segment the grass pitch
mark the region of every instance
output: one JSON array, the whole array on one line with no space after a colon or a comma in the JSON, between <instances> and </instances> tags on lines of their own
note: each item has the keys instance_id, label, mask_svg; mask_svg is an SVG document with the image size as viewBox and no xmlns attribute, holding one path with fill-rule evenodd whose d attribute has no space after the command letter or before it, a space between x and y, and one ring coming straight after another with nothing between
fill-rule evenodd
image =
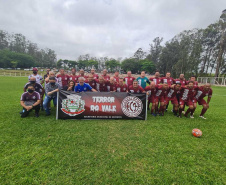
<instances>
[{"instance_id":1,"label":"grass pitch","mask_svg":"<svg viewBox=\"0 0 226 185\"><path fill-rule=\"evenodd\" d=\"M226 184L226 179L225 175L226 133L226 116L225 112L226 108L226 87L213 87L213 96L210 104L210 108L206 114L207 120L203 120L197 117L202 109L199 105L195 113L195 119L179 118L174 117L170 111L163 117L153 117L148 113L148 121L126 120L55 120L55 108L52 108L52 115L49 117L45 117L45 113L41 111L39 119L34 117L34 112L30 113L29 117L22 119L19 113L21 110L20 102L23 86L26 82L28 78L4 77L0 77L0 184ZM202 138L196 138L191 135L192 128L198 128L202 130L203 134ZM171 104L168 109L171 110Z\"/></svg>"}]
</instances>

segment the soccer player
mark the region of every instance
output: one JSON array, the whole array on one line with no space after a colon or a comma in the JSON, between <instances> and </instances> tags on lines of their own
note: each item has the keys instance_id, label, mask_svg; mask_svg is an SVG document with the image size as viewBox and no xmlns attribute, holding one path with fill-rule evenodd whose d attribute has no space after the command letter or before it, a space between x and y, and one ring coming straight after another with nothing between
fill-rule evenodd
<instances>
[{"instance_id":1,"label":"soccer player","mask_svg":"<svg viewBox=\"0 0 226 185\"><path fill-rule=\"evenodd\" d=\"M162 77L161 80L162 83L167 83L169 87L170 86L173 84L174 80L171 76L171 73L169 72L167 72L165 77Z\"/></svg>"},{"instance_id":2,"label":"soccer player","mask_svg":"<svg viewBox=\"0 0 226 185\"><path fill-rule=\"evenodd\" d=\"M120 79L119 75L119 71L115 71L114 78L117 83L119 83L119 77Z\"/></svg>"},{"instance_id":3,"label":"soccer player","mask_svg":"<svg viewBox=\"0 0 226 185\"><path fill-rule=\"evenodd\" d=\"M142 71L141 74L141 76L137 78L137 80L140 86L144 89L145 88L147 83L150 84L150 83L149 79L145 76L145 71Z\"/></svg>"},{"instance_id":4,"label":"soccer player","mask_svg":"<svg viewBox=\"0 0 226 185\"><path fill-rule=\"evenodd\" d=\"M133 93L146 93L144 89L140 86L138 85L138 81L136 80L134 80L132 85L130 87L129 85L128 92Z\"/></svg>"},{"instance_id":5,"label":"soccer player","mask_svg":"<svg viewBox=\"0 0 226 185\"><path fill-rule=\"evenodd\" d=\"M42 76L38 74L38 69L37 68L33 68L32 72L33 70L33 74L29 75L28 79L29 81L31 77L35 77L36 78L36 82L42 84L44 82Z\"/></svg>"},{"instance_id":6,"label":"soccer player","mask_svg":"<svg viewBox=\"0 0 226 185\"><path fill-rule=\"evenodd\" d=\"M66 76L64 69L60 69L60 74L57 75L58 82L62 88L63 88L68 85L69 79L70 78L67 74Z\"/></svg>"},{"instance_id":7,"label":"soccer player","mask_svg":"<svg viewBox=\"0 0 226 185\"><path fill-rule=\"evenodd\" d=\"M157 111L158 110L160 116L164 116L164 113L166 105L166 100L168 92L168 90L169 88L167 83L165 83L161 85L157 85L156 88L157 89L156 96L156 102L155 100L156 104L155 102L156 107L155 105L156 113ZM160 106L159 111L158 108L158 102L160 102Z\"/></svg>"},{"instance_id":8,"label":"soccer player","mask_svg":"<svg viewBox=\"0 0 226 185\"><path fill-rule=\"evenodd\" d=\"M180 83L182 87L183 86L187 85L187 82L185 78L184 79L184 74L180 74L179 79L174 79L174 84Z\"/></svg>"},{"instance_id":9,"label":"soccer player","mask_svg":"<svg viewBox=\"0 0 226 185\"><path fill-rule=\"evenodd\" d=\"M148 111L149 109L150 103L152 103L151 112L152 115L154 116L158 115L157 114L156 110L157 111L155 108L156 104L156 90L157 92L155 82L151 82L150 86L145 87L145 89L143 89L147 92L148 98ZM155 114L154 112L155 109Z\"/></svg>"},{"instance_id":10,"label":"soccer player","mask_svg":"<svg viewBox=\"0 0 226 185\"><path fill-rule=\"evenodd\" d=\"M110 79L107 83L107 88L108 92L115 92L116 91L116 87L117 83L114 78L115 77L110 77Z\"/></svg>"},{"instance_id":11,"label":"soccer player","mask_svg":"<svg viewBox=\"0 0 226 185\"><path fill-rule=\"evenodd\" d=\"M185 115L186 118L190 112L190 118L195 118L193 117L194 109L194 95L195 91L194 86L194 82L190 81L189 81L187 86L183 87L182 85L181 89L181 93L180 91L181 97L180 95L180 100L179 105L180 103L179 111L179 115L177 116L181 118L181 114L183 110L185 105L189 106L189 107L186 112Z\"/></svg>"},{"instance_id":12,"label":"soccer player","mask_svg":"<svg viewBox=\"0 0 226 185\"><path fill-rule=\"evenodd\" d=\"M88 80L85 81L85 83L87 83L94 89L96 89L96 82L97 84L96 79L95 80L92 74L89 74L88 76Z\"/></svg>"},{"instance_id":13,"label":"soccer player","mask_svg":"<svg viewBox=\"0 0 226 185\"><path fill-rule=\"evenodd\" d=\"M93 74L93 79L95 80L99 78L98 74L95 73L95 69L92 68L91 71L92 76Z\"/></svg>"},{"instance_id":14,"label":"soccer player","mask_svg":"<svg viewBox=\"0 0 226 185\"><path fill-rule=\"evenodd\" d=\"M116 86L116 92L128 92L128 87L125 83L124 85L123 79L121 76L119 79L119 82Z\"/></svg>"},{"instance_id":15,"label":"soccer player","mask_svg":"<svg viewBox=\"0 0 226 185\"><path fill-rule=\"evenodd\" d=\"M76 83L78 83L78 76L76 74L76 70L77 69L73 68L71 70L71 75L69 77L70 82L71 80L75 82Z\"/></svg>"},{"instance_id":16,"label":"soccer player","mask_svg":"<svg viewBox=\"0 0 226 185\"><path fill-rule=\"evenodd\" d=\"M196 77L195 76L191 76L190 81L192 81L194 85L195 88L198 87L198 82L196 81Z\"/></svg>"},{"instance_id":17,"label":"soccer player","mask_svg":"<svg viewBox=\"0 0 226 185\"><path fill-rule=\"evenodd\" d=\"M170 100L173 105L173 112L175 116L177 116L179 105L177 97L178 93L179 95L181 90L181 84L179 83L177 83L171 86L170 87L169 91L167 95L166 102L164 103L169 104L169 102Z\"/></svg>"},{"instance_id":18,"label":"soccer player","mask_svg":"<svg viewBox=\"0 0 226 185\"><path fill-rule=\"evenodd\" d=\"M43 102L44 89L43 86L41 84L36 82L36 78L35 77L31 77L28 83L25 84L24 88L24 92L26 92L28 88L29 85L34 85L32 86L36 89L34 90L40 94L41 107L43 111L43 104L42 106Z\"/></svg>"},{"instance_id":19,"label":"soccer player","mask_svg":"<svg viewBox=\"0 0 226 185\"><path fill-rule=\"evenodd\" d=\"M99 76L99 79L95 81L97 82L96 85L96 90L100 92L107 92L107 85L105 81L103 76Z\"/></svg>"},{"instance_id":20,"label":"soccer player","mask_svg":"<svg viewBox=\"0 0 226 185\"><path fill-rule=\"evenodd\" d=\"M20 100L20 103L23 108L23 110L21 114L21 118L27 117L30 111L31 112L34 108L35 112L35 117L39 117L40 103L41 102L40 99L40 95L39 93L35 91L35 89L33 85L28 85L28 91L23 93Z\"/></svg>"},{"instance_id":21,"label":"soccer player","mask_svg":"<svg viewBox=\"0 0 226 185\"><path fill-rule=\"evenodd\" d=\"M89 77L85 75L85 71L82 69L80 69L79 73L81 74L77 76L79 77L77 78L82 77L86 79Z\"/></svg>"},{"instance_id":22,"label":"soccer player","mask_svg":"<svg viewBox=\"0 0 226 185\"><path fill-rule=\"evenodd\" d=\"M45 90L46 94L44 101L43 106L46 112L46 116L49 116L50 114L50 110L48 105L52 99L55 107L57 103L57 93L61 88L61 87L57 82L56 84L56 80L55 77L51 77L49 78L49 82L50 83L46 84Z\"/></svg>"},{"instance_id":23,"label":"soccer player","mask_svg":"<svg viewBox=\"0 0 226 185\"><path fill-rule=\"evenodd\" d=\"M209 107L209 103L211 99L212 95L212 89L210 84L208 83L200 87L199 88L195 96L195 100L194 107L196 108L197 105L196 104L198 101L198 104L203 106L203 108L199 117L203 119L207 119L204 116L205 113ZM205 97L208 96L207 103L204 99L204 97Z\"/></svg>"},{"instance_id":24,"label":"soccer player","mask_svg":"<svg viewBox=\"0 0 226 185\"><path fill-rule=\"evenodd\" d=\"M103 71L103 74L101 75L104 79L105 83L106 82L110 80L110 76L108 75L107 74L107 70L105 68Z\"/></svg>"},{"instance_id":25,"label":"soccer player","mask_svg":"<svg viewBox=\"0 0 226 185\"><path fill-rule=\"evenodd\" d=\"M156 71L155 73L155 77L150 77L149 80L155 82L156 86L157 85L161 83L161 79L159 71Z\"/></svg>"},{"instance_id":26,"label":"soccer player","mask_svg":"<svg viewBox=\"0 0 226 185\"><path fill-rule=\"evenodd\" d=\"M133 85L133 81L135 80L134 76L133 78L132 75L131 71L128 71L127 73L127 77L124 78L125 84L129 87Z\"/></svg>"},{"instance_id":27,"label":"soccer player","mask_svg":"<svg viewBox=\"0 0 226 185\"><path fill-rule=\"evenodd\" d=\"M89 84L85 83L85 78L83 77L79 77L78 81L80 82L75 86L75 87L74 91L77 92L82 92L91 91L96 92L96 90L92 88Z\"/></svg>"}]
</instances>

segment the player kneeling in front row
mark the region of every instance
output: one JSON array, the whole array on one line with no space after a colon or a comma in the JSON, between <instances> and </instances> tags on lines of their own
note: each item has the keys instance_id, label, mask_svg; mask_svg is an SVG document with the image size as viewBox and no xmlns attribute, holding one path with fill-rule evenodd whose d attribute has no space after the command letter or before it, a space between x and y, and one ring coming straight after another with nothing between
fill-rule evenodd
<instances>
[{"instance_id":1,"label":"player kneeling in front row","mask_svg":"<svg viewBox=\"0 0 226 185\"><path fill-rule=\"evenodd\" d=\"M40 105L41 100L40 99L40 95L39 93L35 91L35 89L33 85L28 85L28 91L23 93L21 97L21 99L20 103L23 108L23 110L21 114L22 119L23 118L28 116L29 112L31 112L34 108L35 112L35 116L38 117L39 117Z\"/></svg>"},{"instance_id":2,"label":"player kneeling in front row","mask_svg":"<svg viewBox=\"0 0 226 185\"><path fill-rule=\"evenodd\" d=\"M49 116L50 115L50 111L48 105L51 101L52 99L55 107L57 103L57 93L61 87L57 82L56 84L56 80L55 77L51 77L49 78L49 82L50 83L46 84L46 90L45 88L46 95L44 101L43 106L46 112L46 116Z\"/></svg>"},{"instance_id":3,"label":"player kneeling in front row","mask_svg":"<svg viewBox=\"0 0 226 185\"><path fill-rule=\"evenodd\" d=\"M204 116L205 113L209 107L209 103L211 99L212 95L212 89L210 84L208 83L203 86L199 87L199 88L195 96L194 101L194 108L198 107L197 106L197 101L198 103L198 104L203 106L203 108L199 117L203 119L207 119ZM208 96L207 103L204 99L205 96Z\"/></svg>"}]
</instances>

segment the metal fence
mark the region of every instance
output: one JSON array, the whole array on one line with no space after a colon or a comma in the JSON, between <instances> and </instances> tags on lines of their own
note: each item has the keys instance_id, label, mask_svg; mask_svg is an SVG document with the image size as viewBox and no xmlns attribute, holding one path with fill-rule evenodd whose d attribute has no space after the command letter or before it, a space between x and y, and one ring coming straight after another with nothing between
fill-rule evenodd
<instances>
[{"instance_id":1,"label":"metal fence","mask_svg":"<svg viewBox=\"0 0 226 185\"><path fill-rule=\"evenodd\" d=\"M0 72L0 76L5 76L20 77L27 77L33 73L31 72ZM45 74L43 73L39 73L39 75L43 76Z\"/></svg>"},{"instance_id":2,"label":"metal fence","mask_svg":"<svg viewBox=\"0 0 226 185\"><path fill-rule=\"evenodd\" d=\"M226 78L224 77L198 77L197 79L198 83L204 84L206 83L210 83L212 85L226 86Z\"/></svg>"}]
</instances>

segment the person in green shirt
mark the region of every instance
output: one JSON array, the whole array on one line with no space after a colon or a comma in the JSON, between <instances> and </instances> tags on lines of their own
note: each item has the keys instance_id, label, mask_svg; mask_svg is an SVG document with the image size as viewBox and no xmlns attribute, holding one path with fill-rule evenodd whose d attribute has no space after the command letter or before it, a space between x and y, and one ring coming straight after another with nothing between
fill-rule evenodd
<instances>
[{"instance_id":1,"label":"person in green shirt","mask_svg":"<svg viewBox=\"0 0 226 185\"><path fill-rule=\"evenodd\" d=\"M147 87L146 86L146 83L150 84L150 83L149 79L145 76L145 71L142 71L141 74L141 76L137 78L138 84L143 88Z\"/></svg>"}]
</instances>

